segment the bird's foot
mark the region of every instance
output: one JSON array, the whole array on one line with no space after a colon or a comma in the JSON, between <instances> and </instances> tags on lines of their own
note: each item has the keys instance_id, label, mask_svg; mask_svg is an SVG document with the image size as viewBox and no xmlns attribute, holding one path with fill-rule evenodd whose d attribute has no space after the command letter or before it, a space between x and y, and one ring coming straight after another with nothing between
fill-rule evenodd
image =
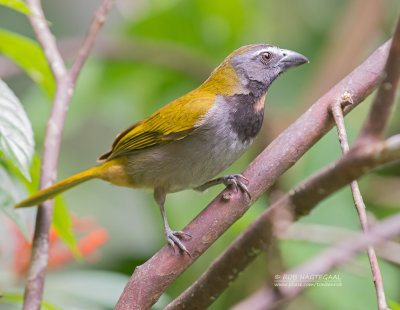
<instances>
[{"instance_id":1,"label":"bird's foot","mask_svg":"<svg viewBox=\"0 0 400 310\"><path fill-rule=\"evenodd\" d=\"M250 200L252 198L250 193L246 185L250 183L249 182L247 178L240 174L236 174L232 175L227 175L222 177L223 184L228 187L229 186L234 186L236 190L237 193L239 189L247 194Z\"/></svg>"},{"instance_id":2,"label":"bird's foot","mask_svg":"<svg viewBox=\"0 0 400 310\"><path fill-rule=\"evenodd\" d=\"M189 240L192 236L191 235L185 232L181 231L173 231L169 228L165 230L165 235L168 242L174 250L174 254L175 252L175 245L183 252L188 254L190 257L191 255L190 253L180 239L182 239L189 236Z\"/></svg>"}]
</instances>

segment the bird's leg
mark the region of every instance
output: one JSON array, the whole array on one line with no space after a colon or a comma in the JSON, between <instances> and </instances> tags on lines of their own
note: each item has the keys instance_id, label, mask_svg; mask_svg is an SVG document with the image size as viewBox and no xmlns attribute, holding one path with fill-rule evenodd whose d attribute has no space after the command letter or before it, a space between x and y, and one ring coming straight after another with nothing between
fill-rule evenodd
<instances>
[{"instance_id":1,"label":"bird's leg","mask_svg":"<svg viewBox=\"0 0 400 310\"><path fill-rule=\"evenodd\" d=\"M250 182L243 175L239 174L235 174L233 175L228 175L218 178L211 180L200 186L195 188L194 189L198 191L204 191L210 187L215 186L213 185L223 184L227 187L233 185L235 188L237 192L239 188L248 195L248 196L251 201L251 195L246 185Z\"/></svg>"},{"instance_id":2,"label":"bird's leg","mask_svg":"<svg viewBox=\"0 0 400 310\"><path fill-rule=\"evenodd\" d=\"M172 231L168 223L164 207L166 197L166 193L162 189L156 188L154 191L154 198L158 205L159 205L164 225L164 232L167 240L170 245L171 245L175 253L175 244L181 250L191 256L189 252L179 238L181 238L185 236L191 237L191 235L185 232L181 231Z\"/></svg>"}]
</instances>

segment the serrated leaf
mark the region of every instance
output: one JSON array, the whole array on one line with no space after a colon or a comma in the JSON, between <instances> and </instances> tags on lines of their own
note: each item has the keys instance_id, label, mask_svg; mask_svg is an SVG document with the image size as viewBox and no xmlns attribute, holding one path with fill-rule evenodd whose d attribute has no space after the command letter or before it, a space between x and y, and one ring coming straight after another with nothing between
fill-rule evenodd
<instances>
[{"instance_id":1,"label":"serrated leaf","mask_svg":"<svg viewBox=\"0 0 400 310\"><path fill-rule=\"evenodd\" d=\"M0 5L6 6L19 12L26 15L30 15L31 13L31 12L28 7L23 1L17 0L0 0Z\"/></svg>"},{"instance_id":2,"label":"serrated leaf","mask_svg":"<svg viewBox=\"0 0 400 310\"><path fill-rule=\"evenodd\" d=\"M54 228L60 237L67 245L73 254L78 259L82 257L81 253L77 245L76 239L72 229L73 225L71 217L69 212L61 195L55 198L55 202L53 214L53 219L52 223Z\"/></svg>"},{"instance_id":3,"label":"serrated leaf","mask_svg":"<svg viewBox=\"0 0 400 310\"><path fill-rule=\"evenodd\" d=\"M24 70L30 77L37 84L52 98L55 90L55 82L44 54L38 43L28 38L12 32L0 29L0 53L2 53L9 58Z\"/></svg>"},{"instance_id":4,"label":"serrated leaf","mask_svg":"<svg viewBox=\"0 0 400 310\"><path fill-rule=\"evenodd\" d=\"M12 207L20 200L21 196L18 191L19 187L12 179L8 174L4 167L0 166L0 210L16 224L19 228L23 234L26 239L30 241L30 237L25 222L22 218L19 212Z\"/></svg>"},{"instance_id":5,"label":"serrated leaf","mask_svg":"<svg viewBox=\"0 0 400 310\"><path fill-rule=\"evenodd\" d=\"M17 167L26 178L30 179L29 167L34 153L34 142L31 124L21 104L10 88L0 79L0 152L4 154L6 158L11 160L13 164Z\"/></svg>"}]
</instances>

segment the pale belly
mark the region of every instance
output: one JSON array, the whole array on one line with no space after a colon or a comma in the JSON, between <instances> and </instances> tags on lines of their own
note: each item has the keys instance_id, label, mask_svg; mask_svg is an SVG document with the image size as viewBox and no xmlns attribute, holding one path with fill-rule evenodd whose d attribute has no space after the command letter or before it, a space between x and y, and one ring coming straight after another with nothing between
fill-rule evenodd
<instances>
[{"instance_id":1,"label":"pale belly","mask_svg":"<svg viewBox=\"0 0 400 310\"><path fill-rule=\"evenodd\" d=\"M128 158L128 172L139 187L154 188L160 188L167 192L174 192L199 186L205 183L216 176L227 168L243 154L251 144L252 139L244 143L240 141L235 133L227 130L220 132L214 128L214 130L199 130L181 140L175 141L164 145L133 153Z\"/></svg>"}]
</instances>

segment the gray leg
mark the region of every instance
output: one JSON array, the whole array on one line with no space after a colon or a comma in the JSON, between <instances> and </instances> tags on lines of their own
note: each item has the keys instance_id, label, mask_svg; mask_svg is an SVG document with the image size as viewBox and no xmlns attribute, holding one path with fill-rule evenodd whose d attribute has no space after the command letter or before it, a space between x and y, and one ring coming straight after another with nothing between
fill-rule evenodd
<instances>
[{"instance_id":1,"label":"gray leg","mask_svg":"<svg viewBox=\"0 0 400 310\"><path fill-rule=\"evenodd\" d=\"M223 184L227 187L231 185L235 187L238 192L238 188L247 194L250 200L251 200L251 194L250 194L246 185L247 184L249 183L247 179L243 175L239 174L234 174L236 175L227 175L210 181L194 189L198 191L204 191L210 187L215 186L213 185Z\"/></svg>"},{"instance_id":2,"label":"gray leg","mask_svg":"<svg viewBox=\"0 0 400 310\"><path fill-rule=\"evenodd\" d=\"M182 231L172 231L168 224L168 223L165 212L164 206L165 202L166 194L162 189L158 188L157 187L154 191L154 198L158 205L159 205L164 225L164 232L167 240L174 250L175 252L175 245L184 252L188 254L190 256L189 252L184 245L179 239L185 236L191 237L190 234L186 233Z\"/></svg>"}]
</instances>

